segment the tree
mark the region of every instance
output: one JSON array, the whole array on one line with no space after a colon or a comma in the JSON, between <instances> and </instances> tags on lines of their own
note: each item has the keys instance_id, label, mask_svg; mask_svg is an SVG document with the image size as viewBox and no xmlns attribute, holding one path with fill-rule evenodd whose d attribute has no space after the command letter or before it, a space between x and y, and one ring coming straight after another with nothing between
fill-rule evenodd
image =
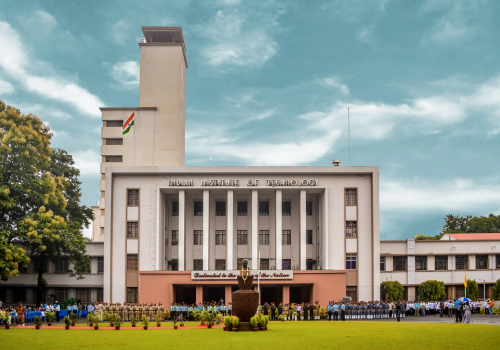
<instances>
[{"instance_id":1,"label":"tree","mask_svg":"<svg viewBox=\"0 0 500 350\"><path fill-rule=\"evenodd\" d=\"M464 217L461 217L457 215L448 214L445 219L445 224L443 228L443 233L496 233L500 232L500 215L497 216L491 213L488 217L482 216L478 217L469 215Z\"/></svg>"},{"instance_id":2,"label":"tree","mask_svg":"<svg viewBox=\"0 0 500 350\"><path fill-rule=\"evenodd\" d=\"M442 236L442 234L438 234L437 236L426 236L421 233L419 234L418 234L413 238L416 240L439 240Z\"/></svg>"},{"instance_id":3,"label":"tree","mask_svg":"<svg viewBox=\"0 0 500 350\"><path fill-rule=\"evenodd\" d=\"M430 280L423 282L419 285L418 290L420 300L427 301L435 301L442 300L446 298L445 287L444 282L435 280Z\"/></svg>"},{"instance_id":4,"label":"tree","mask_svg":"<svg viewBox=\"0 0 500 350\"><path fill-rule=\"evenodd\" d=\"M493 299L500 299L500 279L498 279L493 287Z\"/></svg>"},{"instance_id":5,"label":"tree","mask_svg":"<svg viewBox=\"0 0 500 350\"><path fill-rule=\"evenodd\" d=\"M30 259L26 254L24 249L17 247L13 244L8 242L6 235L2 233L0 236L0 267L1 279L5 281L10 277L17 277L19 273L19 266L27 266L30 260Z\"/></svg>"},{"instance_id":6,"label":"tree","mask_svg":"<svg viewBox=\"0 0 500 350\"><path fill-rule=\"evenodd\" d=\"M468 280L470 279L467 280L466 297L472 300L477 300L478 298L478 286L476 281L474 280Z\"/></svg>"},{"instance_id":7,"label":"tree","mask_svg":"<svg viewBox=\"0 0 500 350\"><path fill-rule=\"evenodd\" d=\"M385 294L385 300L394 301L400 300L404 299L404 288L399 281L385 281L381 283L381 288L382 290Z\"/></svg>"},{"instance_id":8,"label":"tree","mask_svg":"<svg viewBox=\"0 0 500 350\"><path fill-rule=\"evenodd\" d=\"M81 230L83 226L88 227L94 218L91 208L80 205L81 191L80 192L79 170L74 167L72 156L62 149L50 149L50 140L52 136L49 128L39 119L31 114L24 115L18 110L0 101L0 232L9 244L25 247L29 256L34 260L38 275L38 289L36 303L40 304L41 292L47 285L43 277L48 260L58 263L63 256L67 256L74 267L68 271L71 276L77 276L80 280L90 267L90 260L87 254ZM5 271L0 269L3 277Z\"/></svg>"}]
</instances>

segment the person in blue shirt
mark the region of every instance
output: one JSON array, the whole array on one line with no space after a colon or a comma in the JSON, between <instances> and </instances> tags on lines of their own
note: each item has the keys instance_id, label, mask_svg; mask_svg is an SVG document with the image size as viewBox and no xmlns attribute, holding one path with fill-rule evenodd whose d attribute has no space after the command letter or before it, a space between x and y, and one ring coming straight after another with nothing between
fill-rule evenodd
<instances>
[{"instance_id":1,"label":"person in blue shirt","mask_svg":"<svg viewBox=\"0 0 500 350\"><path fill-rule=\"evenodd\" d=\"M343 302L341 305L341 321L345 321L345 305Z\"/></svg>"},{"instance_id":2,"label":"person in blue shirt","mask_svg":"<svg viewBox=\"0 0 500 350\"><path fill-rule=\"evenodd\" d=\"M330 302L327 307L328 318L328 322L329 320L330 322L333 317L333 307L332 302Z\"/></svg>"},{"instance_id":3,"label":"person in blue shirt","mask_svg":"<svg viewBox=\"0 0 500 350\"><path fill-rule=\"evenodd\" d=\"M333 306L333 311L334 321L338 321L339 320L338 315L339 317L338 312L339 308L336 302Z\"/></svg>"},{"instance_id":4,"label":"person in blue shirt","mask_svg":"<svg viewBox=\"0 0 500 350\"><path fill-rule=\"evenodd\" d=\"M228 308L229 317L230 315L231 317L232 310L232 306L230 301Z\"/></svg>"},{"instance_id":5,"label":"person in blue shirt","mask_svg":"<svg viewBox=\"0 0 500 350\"><path fill-rule=\"evenodd\" d=\"M454 303L454 312L455 310L456 323L458 323L460 318L460 322L461 320L461 309L460 311L461 304L459 300L457 298Z\"/></svg>"}]
</instances>

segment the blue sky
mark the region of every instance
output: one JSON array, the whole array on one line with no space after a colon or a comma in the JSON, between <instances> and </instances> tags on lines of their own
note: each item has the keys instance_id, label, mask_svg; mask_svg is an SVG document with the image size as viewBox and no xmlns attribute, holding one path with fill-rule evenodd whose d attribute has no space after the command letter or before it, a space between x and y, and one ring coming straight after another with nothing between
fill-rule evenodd
<instances>
[{"instance_id":1,"label":"blue sky","mask_svg":"<svg viewBox=\"0 0 500 350\"><path fill-rule=\"evenodd\" d=\"M81 172L84 205L96 205L99 197L100 106L134 106L138 105L139 43L142 35L141 26L182 26L187 47L186 140L186 165L329 165L334 158L348 165L347 106L351 112L351 165L376 165L380 167L381 239L408 239L419 233L434 235L441 231L445 214L476 215L500 214L500 60L499 20L500 2L447 0L417 1L372 0L368 1L171 1L12 1L0 0L0 99L26 113L34 113L50 125L54 134L53 146L66 149L73 155Z\"/></svg>"}]
</instances>

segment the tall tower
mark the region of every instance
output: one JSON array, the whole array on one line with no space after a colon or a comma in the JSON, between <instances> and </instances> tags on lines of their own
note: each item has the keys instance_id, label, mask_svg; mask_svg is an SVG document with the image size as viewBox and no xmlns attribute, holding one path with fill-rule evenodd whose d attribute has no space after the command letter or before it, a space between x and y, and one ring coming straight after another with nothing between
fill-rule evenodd
<instances>
[{"instance_id":1,"label":"tall tower","mask_svg":"<svg viewBox=\"0 0 500 350\"><path fill-rule=\"evenodd\" d=\"M96 217L93 223L93 241L104 241L105 191L105 180L106 166L184 166L185 148L185 103L187 59L185 53L186 49L181 27L142 27L144 36L139 44L141 52L140 65L139 107L101 107L103 125L101 131L102 144L101 149L102 160L100 165L101 181L100 185L101 197L99 205L93 208ZM122 136L123 124L134 114L134 124L128 134Z\"/></svg>"}]
</instances>

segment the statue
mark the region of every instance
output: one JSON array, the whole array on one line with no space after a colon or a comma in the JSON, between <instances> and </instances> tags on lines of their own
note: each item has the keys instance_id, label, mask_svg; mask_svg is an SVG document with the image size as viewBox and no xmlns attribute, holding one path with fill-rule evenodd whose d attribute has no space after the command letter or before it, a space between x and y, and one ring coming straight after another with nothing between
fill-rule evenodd
<instances>
[{"instance_id":1,"label":"statue","mask_svg":"<svg viewBox=\"0 0 500 350\"><path fill-rule=\"evenodd\" d=\"M252 327L250 323L250 318L254 316L258 307L259 301L259 293L252 290L253 282L254 277L248 267L248 261L245 259L239 276L237 276L239 290L232 293L232 315L237 316L240 320L238 327L238 331L252 331Z\"/></svg>"}]
</instances>

